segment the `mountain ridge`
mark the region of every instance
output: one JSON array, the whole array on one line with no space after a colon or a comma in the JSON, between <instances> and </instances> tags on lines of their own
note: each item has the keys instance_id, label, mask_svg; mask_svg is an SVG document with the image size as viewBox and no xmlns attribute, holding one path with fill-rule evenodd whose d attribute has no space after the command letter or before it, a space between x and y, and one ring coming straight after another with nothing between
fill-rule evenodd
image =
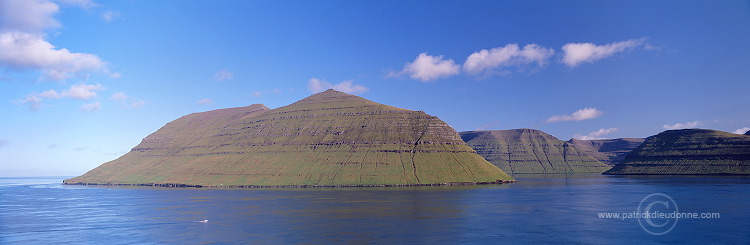
<instances>
[{"instance_id":1,"label":"mountain ridge","mask_svg":"<svg viewBox=\"0 0 750 245\"><path fill-rule=\"evenodd\" d=\"M620 138L616 139L583 140L575 139L571 139L567 142L572 144L584 151L601 162L606 164L612 166L624 159L627 154L645 141L645 138Z\"/></svg>"},{"instance_id":2,"label":"mountain ridge","mask_svg":"<svg viewBox=\"0 0 750 245\"><path fill-rule=\"evenodd\" d=\"M505 172L511 174L571 173L601 173L610 168L571 144L539 130L531 129L513 129L508 130L465 131L460 133L464 141L486 159L497 166Z\"/></svg>"},{"instance_id":3,"label":"mountain ridge","mask_svg":"<svg viewBox=\"0 0 750 245\"><path fill-rule=\"evenodd\" d=\"M514 179L478 155L462 141L457 132L440 119L420 111L414 111L381 104L356 96L332 90L328 90L307 97L289 105L271 109L259 104L245 107L231 108L189 114L173 121L148 136L128 153L118 159L105 163L81 176L66 180L65 184L153 185L168 186L304 187L309 186L382 186L491 183L514 181Z\"/></svg>"},{"instance_id":4,"label":"mountain ridge","mask_svg":"<svg viewBox=\"0 0 750 245\"><path fill-rule=\"evenodd\" d=\"M679 130L668 130L647 138L640 146L629 153L625 159L603 174L616 175L674 174L705 175L745 175L750 174L750 136L734 134L717 130L701 129L683 129Z\"/></svg>"}]
</instances>

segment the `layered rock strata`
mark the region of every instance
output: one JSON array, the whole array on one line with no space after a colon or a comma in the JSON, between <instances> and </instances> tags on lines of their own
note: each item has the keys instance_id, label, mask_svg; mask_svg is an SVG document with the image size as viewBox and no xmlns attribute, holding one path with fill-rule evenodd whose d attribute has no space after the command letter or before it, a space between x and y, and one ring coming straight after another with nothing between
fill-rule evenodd
<instances>
[{"instance_id":1,"label":"layered rock strata","mask_svg":"<svg viewBox=\"0 0 750 245\"><path fill-rule=\"evenodd\" d=\"M750 174L750 136L734 134L720 131L704 129L685 129L681 130L669 130L647 138L640 146L628 154L625 159L603 174L622 175L656 174L723 175L745 175Z\"/></svg>"},{"instance_id":2,"label":"layered rock strata","mask_svg":"<svg viewBox=\"0 0 750 245\"><path fill-rule=\"evenodd\" d=\"M462 141L457 132L440 119L420 111L413 111L380 104L355 96L332 90L328 90L308 97L290 105L271 110L262 105L226 109L190 114L169 123L147 137L127 154L113 161L105 163L81 176L63 181L68 184L151 185L172 186L228 186L249 187L426 185L460 183L493 183L515 180L484 159Z\"/></svg>"},{"instance_id":3,"label":"layered rock strata","mask_svg":"<svg viewBox=\"0 0 750 245\"><path fill-rule=\"evenodd\" d=\"M610 168L571 144L558 139L553 136L538 130L530 129L516 129L512 130L472 131L460 133L462 139L480 155L507 173L512 174L541 174L564 173L601 173Z\"/></svg>"}]
</instances>

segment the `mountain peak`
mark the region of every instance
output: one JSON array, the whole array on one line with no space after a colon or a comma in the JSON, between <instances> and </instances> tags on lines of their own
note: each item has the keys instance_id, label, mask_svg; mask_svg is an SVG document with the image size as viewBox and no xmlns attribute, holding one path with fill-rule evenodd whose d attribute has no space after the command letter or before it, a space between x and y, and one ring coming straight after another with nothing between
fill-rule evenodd
<instances>
[{"instance_id":1,"label":"mountain peak","mask_svg":"<svg viewBox=\"0 0 750 245\"><path fill-rule=\"evenodd\" d=\"M107 184L181 186L346 186L419 185L454 183L495 183L514 179L484 159L462 141L457 132L442 120L423 112L402 109L373 102L360 97L333 90L327 90L310 96L292 104L271 110L262 105L223 109L187 115L169 123L146 138L130 152L115 160L105 163L81 176L64 181L68 184Z\"/></svg>"}]
</instances>

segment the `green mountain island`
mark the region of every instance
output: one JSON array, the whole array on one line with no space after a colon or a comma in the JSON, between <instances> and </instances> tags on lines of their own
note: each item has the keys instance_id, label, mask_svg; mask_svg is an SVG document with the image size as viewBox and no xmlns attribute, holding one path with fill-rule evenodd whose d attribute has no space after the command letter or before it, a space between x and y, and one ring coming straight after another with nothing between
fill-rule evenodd
<instances>
[{"instance_id":1,"label":"green mountain island","mask_svg":"<svg viewBox=\"0 0 750 245\"><path fill-rule=\"evenodd\" d=\"M743 175L750 174L750 136L734 134L720 131L703 129L684 129L680 130L669 130L647 138L640 146L629 153L625 159L603 174L614 175L637 175L660 174L685 174L696 175L701 174L724 175Z\"/></svg>"},{"instance_id":2,"label":"green mountain island","mask_svg":"<svg viewBox=\"0 0 750 245\"><path fill-rule=\"evenodd\" d=\"M144 185L202 187L232 186L236 187L368 186L464 184L513 182L513 178L484 159L462 141L457 132L440 119L422 112L392 107L333 90L328 90L274 110L258 104L245 107L224 109L186 115L170 123L143 139L140 144L118 159L105 163L81 176L65 180L64 184Z\"/></svg>"},{"instance_id":3,"label":"green mountain island","mask_svg":"<svg viewBox=\"0 0 750 245\"><path fill-rule=\"evenodd\" d=\"M628 153L644 142L645 138L620 138L618 139L585 140L573 139L569 140L568 143L572 144L606 165L612 166L623 160Z\"/></svg>"},{"instance_id":4,"label":"green mountain island","mask_svg":"<svg viewBox=\"0 0 750 245\"><path fill-rule=\"evenodd\" d=\"M512 130L470 131L460 133L462 139L480 155L507 173L514 174L539 174L562 173L601 173L610 168L573 145L541 131L532 129L516 129Z\"/></svg>"}]
</instances>

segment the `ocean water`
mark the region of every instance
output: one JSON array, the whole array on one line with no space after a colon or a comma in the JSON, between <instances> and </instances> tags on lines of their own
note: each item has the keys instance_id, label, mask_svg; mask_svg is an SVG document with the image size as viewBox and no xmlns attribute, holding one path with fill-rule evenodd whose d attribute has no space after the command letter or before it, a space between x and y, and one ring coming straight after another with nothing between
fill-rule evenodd
<instances>
[{"instance_id":1,"label":"ocean water","mask_svg":"<svg viewBox=\"0 0 750 245\"><path fill-rule=\"evenodd\" d=\"M341 243L350 244L478 244L510 243L515 244L672 244L677 243L750 244L750 177L695 177L677 176L629 177L590 175L517 175L518 183L500 185L367 188L227 189L84 186L60 185L62 178L0 178L0 244L288 244L292 243L319 244ZM649 211L673 211L707 214L705 218L605 218L601 213L625 213L640 210L649 205Z\"/></svg>"}]
</instances>

